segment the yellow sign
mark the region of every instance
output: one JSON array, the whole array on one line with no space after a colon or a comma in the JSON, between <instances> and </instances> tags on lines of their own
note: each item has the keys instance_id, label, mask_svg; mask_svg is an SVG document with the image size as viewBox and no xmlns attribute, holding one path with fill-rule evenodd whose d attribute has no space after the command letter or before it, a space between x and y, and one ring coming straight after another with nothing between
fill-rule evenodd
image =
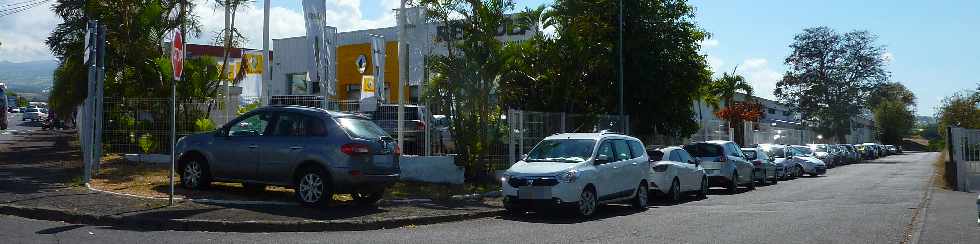
<instances>
[{"instance_id":1,"label":"yellow sign","mask_svg":"<svg viewBox=\"0 0 980 244\"><path fill-rule=\"evenodd\" d=\"M362 90L362 94L365 93L374 93L376 90L374 77L372 76L363 76L362 78L362 82L361 86Z\"/></svg>"},{"instance_id":2,"label":"yellow sign","mask_svg":"<svg viewBox=\"0 0 980 244\"><path fill-rule=\"evenodd\" d=\"M264 58L261 53L245 53L243 57L246 63L245 69L246 73L251 74L261 74L263 71Z\"/></svg>"},{"instance_id":3,"label":"yellow sign","mask_svg":"<svg viewBox=\"0 0 980 244\"><path fill-rule=\"evenodd\" d=\"M225 75L226 79L231 80L235 80L236 77L239 72L239 68L242 66L238 63L235 63L229 62L229 65L225 71ZM223 65L220 61L216 66L216 67L220 73L221 70Z\"/></svg>"}]
</instances>

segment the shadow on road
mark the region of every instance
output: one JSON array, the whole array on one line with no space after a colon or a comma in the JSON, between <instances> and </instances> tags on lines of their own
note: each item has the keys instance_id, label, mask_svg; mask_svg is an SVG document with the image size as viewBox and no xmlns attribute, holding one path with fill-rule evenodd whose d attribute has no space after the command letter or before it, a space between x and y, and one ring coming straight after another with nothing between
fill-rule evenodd
<instances>
[{"instance_id":1,"label":"shadow on road","mask_svg":"<svg viewBox=\"0 0 980 244\"><path fill-rule=\"evenodd\" d=\"M549 211L533 212L522 214L507 214L496 218L498 219L532 223L563 224L574 224L628 215L639 213L646 210L636 210L627 205L609 204L600 206L593 217L588 218L584 218L577 216L574 209L564 209Z\"/></svg>"}]
</instances>

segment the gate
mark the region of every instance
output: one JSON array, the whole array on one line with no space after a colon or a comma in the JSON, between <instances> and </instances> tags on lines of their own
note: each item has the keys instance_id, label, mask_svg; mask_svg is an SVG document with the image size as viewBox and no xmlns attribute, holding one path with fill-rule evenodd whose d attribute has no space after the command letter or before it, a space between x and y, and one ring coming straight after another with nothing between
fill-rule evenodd
<instances>
[{"instance_id":1,"label":"gate","mask_svg":"<svg viewBox=\"0 0 980 244\"><path fill-rule=\"evenodd\" d=\"M952 127L948 129L948 134L950 142L949 151L951 157L956 166L956 175L957 189L962 191L973 192L980 191L980 129L971 129Z\"/></svg>"}]
</instances>

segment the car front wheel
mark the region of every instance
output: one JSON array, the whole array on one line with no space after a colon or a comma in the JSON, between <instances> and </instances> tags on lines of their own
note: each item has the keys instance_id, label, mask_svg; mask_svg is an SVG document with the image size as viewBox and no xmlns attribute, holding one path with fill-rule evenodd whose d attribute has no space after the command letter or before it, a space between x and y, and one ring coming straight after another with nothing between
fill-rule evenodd
<instances>
[{"instance_id":1,"label":"car front wheel","mask_svg":"<svg viewBox=\"0 0 980 244\"><path fill-rule=\"evenodd\" d=\"M590 217L594 214L596 210L598 205L598 201L596 197L595 191L590 187L583 190L581 194L580 199L578 203L578 214L583 217Z\"/></svg>"},{"instance_id":2,"label":"car front wheel","mask_svg":"<svg viewBox=\"0 0 980 244\"><path fill-rule=\"evenodd\" d=\"M709 192L709 186L708 181L706 177L703 177L701 182L700 189L697 195L697 197L700 199L706 199Z\"/></svg>"},{"instance_id":3,"label":"car front wheel","mask_svg":"<svg viewBox=\"0 0 980 244\"><path fill-rule=\"evenodd\" d=\"M726 186L728 194L735 194L737 190L738 184L737 182L738 176L737 170L735 173L734 171L727 187Z\"/></svg>"},{"instance_id":4,"label":"car front wheel","mask_svg":"<svg viewBox=\"0 0 980 244\"><path fill-rule=\"evenodd\" d=\"M183 169L181 171L181 183L184 188L191 189L200 189L205 188L210 185L210 175L207 167L205 163L198 159L191 159L183 165Z\"/></svg>"}]
</instances>

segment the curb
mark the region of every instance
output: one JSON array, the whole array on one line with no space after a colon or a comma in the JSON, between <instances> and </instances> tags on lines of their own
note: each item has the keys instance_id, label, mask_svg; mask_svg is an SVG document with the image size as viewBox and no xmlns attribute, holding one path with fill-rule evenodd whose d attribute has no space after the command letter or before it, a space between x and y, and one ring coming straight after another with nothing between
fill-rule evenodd
<instances>
[{"instance_id":1,"label":"curb","mask_svg":"<svg viewBox=\"0 0 980 244\"><path fill-rule=\"evenodd\" d=\"M384 219L373 221L244 221L238 222L228 221L182 219L168 219L110 215L95 215L60 209L20 206L9 204L0 204L0 214L40 220L59 221L75 224L81 224L101 226L110 226L125 229L153 230L196 231L227 232L308 232L331 231L359 231L396 228L415 225L425 225L500 216L505 213L505 210L492 210L436 216L424 216Z\"/></svg>"}]
</instances>

